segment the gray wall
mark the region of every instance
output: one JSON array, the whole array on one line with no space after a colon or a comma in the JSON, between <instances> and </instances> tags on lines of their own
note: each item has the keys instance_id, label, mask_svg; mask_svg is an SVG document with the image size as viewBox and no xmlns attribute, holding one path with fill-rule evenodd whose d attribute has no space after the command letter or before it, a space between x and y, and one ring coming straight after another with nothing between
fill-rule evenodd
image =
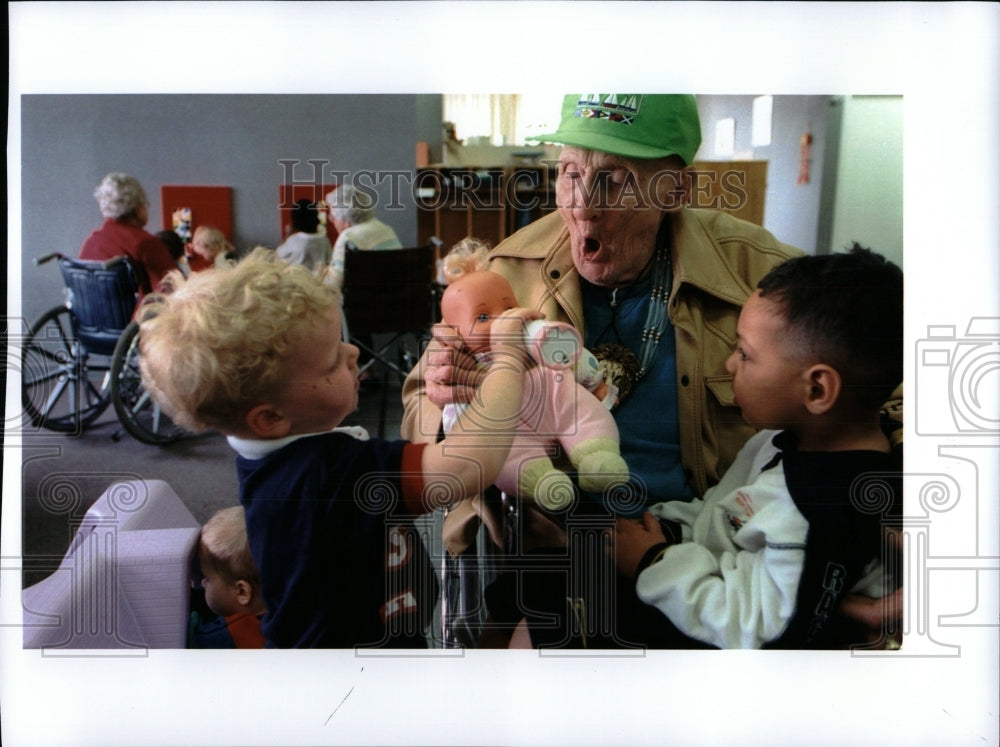
<instances>
[{"instance_id":1,"label":"gray wall","mask_svg":"<svg viewBox=\"0 0 1000 747\"><path fill-rule=\"evenodd\" d=\"M163 184L226 185L233 188L234 243L241 251L258 244L274 246L281 241L277 191L288 176L280 161L298 161L293 179L308 182L333 181L322 174L314 176L310 160L326 161L325 170L413 172L416 141L425 140L440 152L441 99L440 94L232 95L107 95L26 95L22 97L22 316L30 321L61 299L61 279L53 266L33 267L32 258L56 250L75 255L85 237L102 222L92 192L105 173L116 169L134 174L144 185L151 200L149 231L162 229L159 190ZM769 162L764 224L777 238L811 252L828 250L838 185L836 159L842 144L836 118L827 117L837 100L827 96L775 95L771 146L752 148L750 141L753 95L698 95L704 133L699 159L719 160L713 152L716 119L736 118L736 153ZM380 183L379 217L393 226L405 244L416 242L416 214L409 183L403 180L398 209L390 210L390 181ZM885 220L885 211L891 208L901 248L902 194L891 205L872 210L869 202L837 203L837 225L856 226L867 220ZM797 185L800 137L808 129L813 137L810 183ZM902 153L901 136L880 146Z\"/></svg>"},{"instance_id":2,"label":"gray wall","mask_svg":"<svg viewBox=\"0 0 1000 747\"><path fill-rule=\"evenodd\" d=\"M327 160L326 170L413 171L415 141L426 138L436 96L364 94L352 95L32 95L22 96L22 315L29 321L60 301L62 282L54 266L33 267L32 258L57 250L75 256L83 240L102 220L92 193L102 177L110 171L125 171L139 178L151 199L149 231L161 230L160 185L169 184L232 186L234 242L240 250L259 244L274 246L280 242L279 185L287 179L281 160L299 160L293 179L313 183L333 181L321 175L314 179L309 160ZM380 185L379 217L394 227L406 245L416 241L416 214L408 184L403 190L402 209L388 210L390 187L388 180Z\"/></svg>"},{"instance_id":3,"label":"gray wall","mask_svg":"<svg viewBox=\"0 0 1000 747\"><path fill-rule=\"evenodd\" d=\"M772 137L770 146L753 147L751 143L753 95L698 95L697 99L702 123L702 144L697 157L702 160L727 160L714 154L716 120L731 117L735 119L735 152L743 156L768 161L768 185L765 200L764 226L781 240L811 253L816 253L819 223L827 115L830 96L778 95L773 96ZM801 137L808 130L812 136L810 181L805 184L797 184Z\"/></svg>"}]
</instances>

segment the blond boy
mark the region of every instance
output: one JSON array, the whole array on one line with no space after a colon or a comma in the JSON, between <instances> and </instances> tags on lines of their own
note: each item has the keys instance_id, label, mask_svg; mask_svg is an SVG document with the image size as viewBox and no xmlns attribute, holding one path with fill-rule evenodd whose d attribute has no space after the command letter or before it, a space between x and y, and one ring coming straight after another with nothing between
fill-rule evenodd
<instances>
[{"instance_id":1,"label":"blond boy","mask_svg":"<svg viewBox=\"0 0 1000 747\"><path fill-rule=\"evenodd\" d=\"M524 308L508 311L494 323L493 336L502 361L481 384L476 399L447 439L432 445L370 439L358 429L336 428L358 405L358 348L342 340L340 300L303 266L289 264L263 249L232 267L171 280L174 291L154 297L140 310L143 377L151 394L177 422L193 430L216 428L226 434L237 453L237 471L251 553L261 573L261 588L267 610L261 627L270 647L424 646L423 631L438 592L410 518L484 489L494 481L509 452L522 396L526 360L522 325L540 315Z\"/></svg>"}]
</instances>

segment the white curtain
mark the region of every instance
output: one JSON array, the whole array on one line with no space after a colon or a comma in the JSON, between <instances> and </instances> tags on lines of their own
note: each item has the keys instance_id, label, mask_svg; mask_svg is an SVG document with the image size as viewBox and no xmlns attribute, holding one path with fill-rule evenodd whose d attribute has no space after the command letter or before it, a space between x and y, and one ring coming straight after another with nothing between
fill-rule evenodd
<instances>
[{"instance_id":1,"label":"white curtain","mask_svg":"<svg viewBox=\"0 0 1000 747\"><path fill-rule=\"evenodd\" d=\"M521 94L443 94L443 111L444 119L456 125L456 137L468 144L470 139L487 138L489 143L494 145L511 144L515 143L517 115Z\"/></svg>"},{"instance_id":2,"label":"white curtain","mask_svg":"<svg viewBox=\"0 0 1000 747\"><path fill-rule=\"evenodd\" d=\"M558 124L562 95L557 93L529 94L443 94L443 120L456 124L456 137L469 145L470 139L487 138L489 143L495 145L523 145L529 136L554 132Z\"/></svg>"}]
</instances>

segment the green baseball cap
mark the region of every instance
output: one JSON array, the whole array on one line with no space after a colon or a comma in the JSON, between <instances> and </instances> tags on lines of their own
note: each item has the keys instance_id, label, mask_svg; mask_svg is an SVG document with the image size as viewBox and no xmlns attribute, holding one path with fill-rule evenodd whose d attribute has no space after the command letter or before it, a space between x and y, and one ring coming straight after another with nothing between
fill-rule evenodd
<instances>
[{"instance_id":1,"label":"green baseball cap","mask_svg":"<svg viewBox=\"0 0 1000 747\"><path fill-rule=\"evenodd\" d=\"M678 155L687 166L691 164L701 143L700 120L694 95L642 94L567 94L563 101L561 122L557 131L551 134L532 136L532 140L568 145L632 158L647 159Z\"/></svg>"}]
</instances>

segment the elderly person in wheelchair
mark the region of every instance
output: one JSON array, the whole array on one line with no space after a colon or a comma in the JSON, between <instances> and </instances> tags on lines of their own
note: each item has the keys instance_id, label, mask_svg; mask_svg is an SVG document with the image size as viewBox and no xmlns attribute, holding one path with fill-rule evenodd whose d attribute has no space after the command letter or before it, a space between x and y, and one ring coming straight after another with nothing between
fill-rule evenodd
<instances>
[{"instance_id":1,"label":"elderly person in wheelchair","mask_svg":"<svg viewBox=\"0 0 1000 747\"><path fill-rule=\"evenodd\" d=\"M147 195L136 177L114 171L105 176L94 193L105 221L84 242L79 253L79 259L103 261L126 255L131 261L139 287L140 300L146 294L156 290L168 272L178 269L178 265L167 247L160 239L143 229L149 219Z\"/></svg>"},{"instance_id":2,"label":"elderly person in wheelchair","mask_svg":"<svg viewBox=\"0 0 1000 747\"><path fill-rule=\"evenodd\" d=\"M131 320L135 309L145 294L156 290L167 273L180 267L163 241L142 229L148 220L148 200L140 183L129 175L113 172L106 175L94 193L106 220L84 242L77 260L58 251L36 259L38 266L56 259L65 285L65 301L47 310L30 325L21 347L22 401L26 425L80 436L112 403L123 428L140 442L159 445L174 441L183 434L147 395L140 379L138 367L138 326ZM121 433L115 432L111 437L117 441Z\"/></svg>"}]
</instances>

